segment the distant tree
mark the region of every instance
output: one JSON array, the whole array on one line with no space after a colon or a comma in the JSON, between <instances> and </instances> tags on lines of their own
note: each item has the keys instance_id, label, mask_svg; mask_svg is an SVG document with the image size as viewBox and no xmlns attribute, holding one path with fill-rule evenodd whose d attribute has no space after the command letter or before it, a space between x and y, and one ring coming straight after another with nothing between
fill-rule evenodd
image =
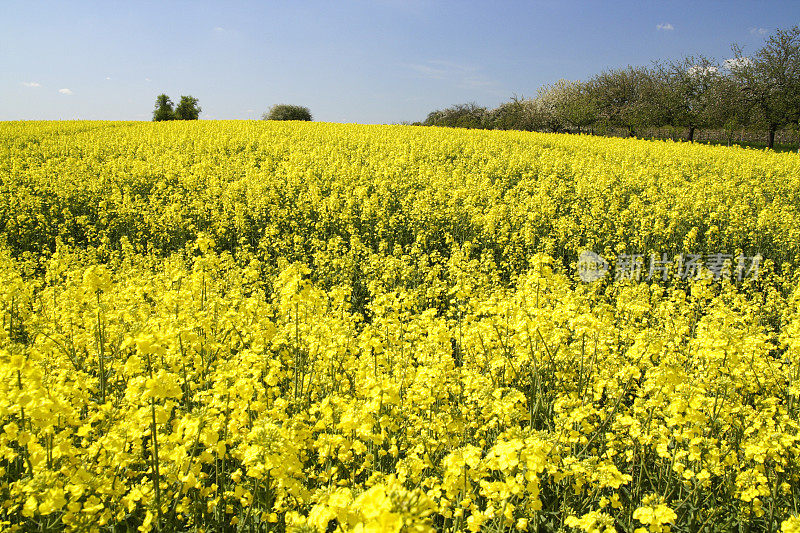
<instances>
[{"instance_id":1,"label":"distant tree","mask_svg":"<svg viewBox=\"0 0 800 533\"><path fill-rule=\"evenodd\" d=\"M270 110L262 115L262 120L289 120L312 121L312 116L310 110L306 107L296 105L278 104L271 107Z\"/></svg>"},{"instance_id":2,"label":"distant tree","mask_svg":"<svg viewBox=\"0 0 800 533\"><path fill-rule=\"evenodd\" d=\"M591 98L586 85L580 82L561 79L555 83L541 88L537 94L537 99L542 118L547 129L555 132L562 131L580 131L592 125L598 116L595 104Z\"/></svg>"},{"instance_id":3,"label":"distant tree","mask_svg":"<svg viewBox=\"0 0 800 533\"><path fill-rule=\"evenodd\" d=\"M488 110L472 102L473 103L458 104L445 109L430 112L423 124L429 126L435 126L454 127L476 129L488 127Z\"/></svg>"},{"instance_id":4,"label":"distant tree","mask_svg":"<svg viewBox=\"0 0 800 533\"><path fill-rule=\"evenodd\" d=\"M153 121L175 120L175 112L173 108L173 104L169 97L165 94L162 94L157 97L154 111L153 112Z\"/></svg>"},{"instance_id":5,"label":"distant tree","mask_svg":"<svg viewBox=\"0 0 800 533\"><path fill-rule=\"evenodd\" d=\"M646 95L654 105L651 117L655 125L668 125L688 129L688 140L693 143L695 131L699 128L711 127L714 122L714 98L719 96L716 86L721 82L720 67L712 60L702 56L690 56L679 60L675 60L664 63L657 63L653 75L654 90Z\"/></svg>"},{"instance_id":6,"label":"distant tree","mask_svg":"<svg viewBox=\"0 0 800 533\"><path fill-rule=\"evenodd\" d=\"M653 77L647 68L629 66L624 69L609 70L594 76L589 83L589 93L597 111L598 119L608 125L626 130L629 136L635 135L636 128L653 124L654 109L651 99L647 96L653 92Z\"/></svg>"},{"instance_id":7,"label":"distant tree","mask_svg":"<svg viewBox=\"0 0 800 533\"><path fill-rule=\"evenodd\" d=\"M580 81L567 82L562 111L564 119L569 128L573 129L579 132L584 131L591 127L597 121L597 109L596 104L592 99L590 94L588 84L581 82Z\"/></svg>"},{"instance_id":8,"label":"distant tree","mask_svg":"<svg viewBox=\"0 0 800 533\"><path fill-rule=\"evenodd\" d=\"M739 86L746 101L755 108L768 129L768 147L773 149L775 134L778 129L800 121L800 27L795 26L788 30L778 30L776 34L769 37L766 44L751 57L744 56L741 48L737 46L733 47L735 57L727 63L732 76Z\"/></svg>"},{"instance_id":9,"label":"distant tree","mask_svg":"<svg viewBox=\"0 0 800 533\"><path fill-rule=\"evenodd\" d=\"M487 114L487 127L503 130L510 130L533 131L543 127L543 122L536 102L531 99L527 99L523 96L513 95L509 102L505 102Z\"/></svg>"},{"instance_id":10,"label":"distant tree","mask_svg":"<svg viewBox=\"0 0 800 533\"><path fill-rule=\"evenodd\" d=\"M439 125L440 120L444 115L444 110L435 110L428 113L426 117L422 122L422 126L434 126Z\"/></svg>"},{"instance_id":11,"label":"distant tree","mask_svg":"<svg viewBox=\"0 0 800 533\"><path fill-rule=\"evenodd\" d=\"M543 126L542 129L553 132L560 132L566 130L568 126L564 113L567 81L562 79L551 85L546 85L538 89L536 99L536 107L538 108L540 120Z\"/></svg>"},{"instance_id":12,"label":"distant tree","mask_svg":"<svg viewBox=\"0 0 800 533\"><path fill-rule=\"evenodd\" d=\"M747 101L736 80L723 70L713 86L709 99L710 103L709 112L713 127L721 128L728 146L732 145L735 134L753 123L755 110Z\"/></svg>"},{"instance_id":13,"label":"distant tree","mask_svg":"<svg viewBox=\"0 0 800 533\"><path fill-rule=\"evenodd\" d=\"M197 120L202 109L198 105L198 99L191 96L182 96L179 103L175 110L175 117L179 120Z\"/></svg>"}]
</instances>

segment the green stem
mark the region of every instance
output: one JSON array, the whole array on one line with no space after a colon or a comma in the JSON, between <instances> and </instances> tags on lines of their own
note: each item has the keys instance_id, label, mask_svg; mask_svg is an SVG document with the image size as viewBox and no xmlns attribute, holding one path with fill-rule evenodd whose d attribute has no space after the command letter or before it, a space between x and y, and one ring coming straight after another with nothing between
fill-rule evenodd
<instances>
[{"instance_id":1,"label":"green stem","mask_svg":"<svg viewBox=\"0 0 800 533\"><path fill-rule=\"evenodd\" d=\"M159 451L157 435L156 415L155 406L155 398L151 396L150 400L151 412L151 432L153 447L152 461L154 477L154 487L157 510L157 516L156 531L159 531L162 520L160 482L159 459ZM147 353L148 372L151 379L153 375L150 354Z\"/></svg>"}]
</instances>

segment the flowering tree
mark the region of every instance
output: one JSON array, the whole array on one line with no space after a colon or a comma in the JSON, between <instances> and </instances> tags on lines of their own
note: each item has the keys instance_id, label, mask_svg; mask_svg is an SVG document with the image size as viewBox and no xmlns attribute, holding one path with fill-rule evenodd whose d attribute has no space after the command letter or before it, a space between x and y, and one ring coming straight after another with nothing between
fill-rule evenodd
<instances>
[{"instance_id":1,"label":"flowering tree","mask_svg":"<svg viewBox=\"0 0 800 533\"><path fill-rule=\"evenodd\" d=\"M795 26L788 30L778 30L757 53L750 57L744 56L741 47L734 46L735 58L728 63L732 75L739 85L745 99L759 114L769 130L768 147L773 148L776 129L800 122L800 26Z\"/></svg>"}]
</instances>

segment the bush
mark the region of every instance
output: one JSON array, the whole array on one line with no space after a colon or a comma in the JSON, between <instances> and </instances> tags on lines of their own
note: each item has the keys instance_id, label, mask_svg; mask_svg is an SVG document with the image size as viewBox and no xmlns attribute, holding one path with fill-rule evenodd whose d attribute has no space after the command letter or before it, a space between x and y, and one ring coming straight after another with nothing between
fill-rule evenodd
<instances>
[{"instance_id":1,"label":"bush","mask_svg":"<svg viewBox=\"0 0 800 533\"><path fill-rule=\"evenodd\" d=\"M271 106L270 110L262 115L262 120L293 120L312 121L312 116L310 110L306 107L294 105L282 104Z\"/></svg>"}]
</instances>

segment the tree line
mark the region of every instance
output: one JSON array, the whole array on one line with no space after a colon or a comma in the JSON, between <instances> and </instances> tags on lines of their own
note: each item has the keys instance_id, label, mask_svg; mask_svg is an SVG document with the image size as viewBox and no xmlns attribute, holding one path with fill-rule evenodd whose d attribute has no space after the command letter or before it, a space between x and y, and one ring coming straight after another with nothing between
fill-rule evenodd
<instances>
[{"instance_id":1,"label":"tree line","mask_svg":"<svg viewBox=\"0 0 800 533\"><path fill-rule=\"evenodd\" d=\"M656 62L650 67L631 66L603 71L584 82L562 80L539 89L534 98L514 97L492 110L473 104L461 104L429 113L422 125L491 129L608 134L616 132L633 137L646 129L663 128L686 131L688 141L693 141L699 129L719 130L730 145L736 132L742 129L765 131L768 148L774 148L776 132L787 129L797 133L800 128L800 27L795 26L787 30L777 30L756 53L746 57L740 47L733 45L733 58L719 62L701 55Z\"/></svg>"}]
</instances>

